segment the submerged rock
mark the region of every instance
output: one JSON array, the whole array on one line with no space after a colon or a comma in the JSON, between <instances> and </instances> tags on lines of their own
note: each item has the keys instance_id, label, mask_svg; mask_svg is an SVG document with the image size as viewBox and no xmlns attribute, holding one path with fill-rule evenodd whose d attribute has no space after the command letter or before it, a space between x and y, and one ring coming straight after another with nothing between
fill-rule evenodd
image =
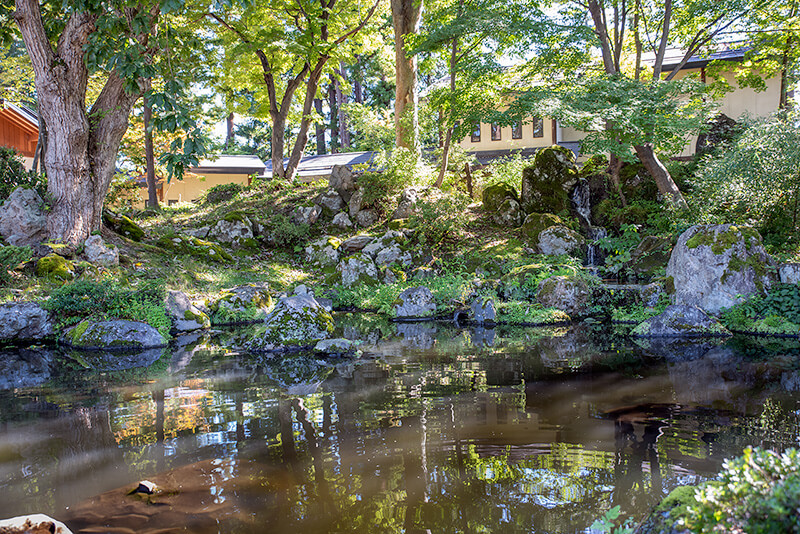
<instances>
[{"instance_id":1,"label":"submerged rock","mask_svg":"<svg viewBox=\"0 0 800 534\"><path fill-rule=\"evenodd\" d=\"M432 318L437 309L432 292L426 287L421 286L405 289L398 297L399 303L394 306L394 314L397 319L403 319L407 320L418 319L428 319Z\"/></svg>"},{"instance_id":2,"label":"submerged rock","mask_svg":"<svg viewBox=\"0 0 800 534\"><path fill-rule=\"evenodd\" d=\"M492 324L495 322L497 315L493 299L488 298L478 297L472 303L470 307L472 314L472 322L476 324Z\"/></svg>"},{"instance_id":3,"label":"submerged rock","mask_svg":"<svg viewBox=\"0 0 800 534\"><path fill-rule=\"evenodd\" d=\"M0 207L0 233L8 244L18 246L34 245L40 243L46 236L46 216L42 208L43 201L33 189L19 187L13 191L6 201Z\"/></svg>"},{"instance_id":4,"label":"submerged rock","mask_svg":"<svg viewBox=\"0 0 800 534\"><path fill-rule=\"evenodd\" d=\"M346 354L354 351L355 344L352 340L341 338L335 339L319 340L314 347L314 351L329 354Z\"/></svg>"},{"instance_id":5,"label":"submerged rock","mask_svg":"<svg viewBox=\"0 0 800 534\"><path fill-rule=\"evenodd\" d=\"M39 340L53 335L53 324L49 313L36 303L28 302L11 302L0 305L0 341L33 340Z\"/></svg>"},{"instance_id":6,"label":"submerged rock","mask_svg":"<svg viewBox=\"0 0 800 534\"><path fill-rule=\"evenodd\" d=\"M165 307L168 314L171 317L175 330L182 332L190 331L210 327L210 321L209 316L195 306L184 292L169 290L165 299Z\"/></svg>"},{"instance_id":7,"label":"submerged rock","mask_svg":"<svg viewBox=\"0 0 800 534\"><path fill-rule=\"evenodd\" d=\"M750 295L763 294L778 280L777 266L774 260L767 254L758 231L748 227L727 224L723 225L697 225L690 228L680 236L672 252L667 268L668 290L670 284L674 289L671 302L680 305L696 305L711 313L717 313L740 302Z\"/></svg>"},{"instance_id":8,"label":"submerged rock","mask_svg":"<svg viewBox=\"0 0 800 534\"><path fill-rule=\"evenodd\" d=\"M0 352L0 390L4 390L39 386L50 380L54 354L53 350L43 349L16 349L14 350Z\"/></svg>"},{"instance_id":9,"label":"submerged rock","mask_svg":"<svg viewBox=\"0 0 800 534\"><path fill-rule=\"evenodd\" d=\"M709 316L701 309L696 306L680 305L671 305L666 308L662 314L651 318L641 323L632 330L631 335L643 337L709 337L730 336L731 334L719 321Z\"/></svg>"},{"instance_id":10,"label":"submerged rock","mask_svg":"<svg viewBox=\"0 0 800 534\"><path fill-rule=\"evenodd\" d=\"M64 344L73 348L94 350L99 349L140 349L165 347L167 343L163 335L151 325L142 322L125 320L97 321L85 320L66 331L59 341Z\"/></svg>"},{"instance_id":11,"label":"submerged rock","mask_svg":"<svg viewBox=\"0 0 800 534\"><path fill-rule=\"evenodd\" d=\"M316 341L329 338L334 329L333 317L311 295L297 295L280 299L275 307L265 319L263 329L244 345L249 350L257 352L268 352L288 350L294 348L313 345Z\"/></svg>"}]
</instances>

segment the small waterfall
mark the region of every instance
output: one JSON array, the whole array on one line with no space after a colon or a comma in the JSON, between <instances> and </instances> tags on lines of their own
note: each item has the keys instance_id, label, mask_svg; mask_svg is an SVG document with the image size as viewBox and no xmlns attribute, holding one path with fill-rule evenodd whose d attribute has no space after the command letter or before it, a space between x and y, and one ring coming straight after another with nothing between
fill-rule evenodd
<instances>
[{"instance_id":1,"label":"small waterfall","mask_svg":"<svg viewBox=\"0 0 800 534\"><path fill-rule=\"evenodd\" d=\"M587 180L580 180L573 190L571 196L571 200L578 214L587 227L591 228L590 186Z\"/></svg>"},{"instance_id":2,"label":"small waterfall","mask_svg":"<svg viewBox=\"0 0 800 534\"><path fill-rule=\"evenodd\" d=\"M586 235L589 242L587 252L587 266L592 267L597 267L603 264L604 258L602 251L594 242L607 236L606 228L593 226L591 220L590 186L588 180L580 180L574 189L571 195L571 200L576 211L581 220L581 226L586 229Z\"/></svg>"}]
</instances>

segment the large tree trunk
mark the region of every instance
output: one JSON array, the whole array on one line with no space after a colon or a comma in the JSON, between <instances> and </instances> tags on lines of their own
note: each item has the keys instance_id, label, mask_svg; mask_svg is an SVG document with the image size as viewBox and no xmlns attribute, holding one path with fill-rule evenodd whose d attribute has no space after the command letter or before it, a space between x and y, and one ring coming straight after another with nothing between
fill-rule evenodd
<instances>
[{"instance_id":1,"label":"large tree trunk","mask_svg":"<svg viewBox=\"0 0 800 534\"><path fill-rule=\"evenodd\" d=\"M331 141L330 142L330 151L335 154L339 152L338 121L338 110L335 87L336 85L334 78L332 76L328 88L328 100L330 112L330 125L329 123Z\"/></svg>"},{"instance_id":2,"label":"large tree trunk","mask_svg":"<svg viewBox=\"0 0 800 534\"><path fill-rule=\"evenodd\" d=\"M350 139L347 121L347 117L345 113L344 106L346 103L346 97L342 89L342 84L337 77L335 83L338 117L338 125L340 145L343 151L348 151L350 148ZM340 78L346 78L346 72L344 63L341 63L338 71Z\"/></svg>"},{"instance_id":3,"label":"large tree trunk","mask_svg":"<svg viewBox=\"0 0 800 534\"><path fill-rule=\"evenodd\" d=\"M686 208L687 205L680 191L668 171L656 156L652 144L647 143L643 145L638 145L634 147L638 157L650 175L654 178L659 191L665 199L677 207Z\"/></svg>"},{"instance_id":4,"label":"large tree trunk","mask_svg":"<svg viewBox=\"0 0 800 534\"><path fill-rule=\"evenodd\" d=\"M287 181L293 179L301 160L304 151L308 142L308 132L311 121L311 109L319 86L319 82L322 76L324 66L327 61L327 56L322 56L317 62L313 70L310 71L306 87L306 93L303 106L303 112L299 131L285 172Z\"/></svg>"},{"instance_id":5,"label":"large tree trunk","mask_svg":"<svg viewBox=\"0 0 800 534\"><path fill-rule=\"evenodd\" d=\"M326 154L325 133L325 129L323 124L319 122L315 122L315 133L317 148L317 154L320 155ZM314 106L319 116L323 117L322 99L318 98L314 98Z\"/></svg>"},{"instance_id":6,"label":"large tree trunk","mask_svg":"<svg viewBox=\"0 0 800 534\"><path fill-rule=\"evenodd\" d=\"M393 21L395 42L396 86L395 112L396 146L419 150L418 135L418 104L417 81L417 64L416 57L408 54L404 48L406 36L418 33L423 0L391 0L392 17Z\"/></svg>"},{"instance_id":7,"label":"large tree trunk","mask_svg":"<svg viewBox=\"0 0 800 534\"><path fill-rule=\"evenodd\" d=\"M152 131L150 127L152 116L152 110L149 99L145 94L144 99L144 110L143 117L145 133L144 139L145 143L146 177L146 182L148 190L148 196L147 207L154 208L158 208L158 199L156 186L155 165Z\"/></svg>"},{"instance_id":8,"label":"large tree trunk","mask_svg":"<svg viewBox=\"0 0 800 534\"><path fill-rule=\"evenodd\" d=\"M92 109L87 114L85 98L89 72L84 62L84 48L95 29L95 16L88 13L76 11L69 17L54 50L45 32L38 0L16 0L15 18L20 28L34 71L40 114L48 126L49 149L44 153L44 167L48 176L48 190L53 202L47 225L49 239L76 246L101 226L103 204L114 170L119 143L127 127L130 110L138 96L124 93L124 81L112 72Z\"/></svg>"}]
</instances>

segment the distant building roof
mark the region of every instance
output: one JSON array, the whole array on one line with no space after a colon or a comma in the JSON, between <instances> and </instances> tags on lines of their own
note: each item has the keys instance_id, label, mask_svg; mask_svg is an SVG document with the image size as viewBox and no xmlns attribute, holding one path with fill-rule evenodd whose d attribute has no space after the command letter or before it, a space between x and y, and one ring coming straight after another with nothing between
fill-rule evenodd
<instances>
[{"instance_id":1,"label":"distant building roof","mask_svg":"<svg viewBox=\"0 0 800 534\"><path fill-rule=\"evenodd\" d=\"M261 174L264 172L266 165L258 156L252 155L227 155L223 154L210 158L201 160L198 165L189 169L190 172L197 174Z\"/></svg>"},{"instance_id":2,"label":"distant building roof","mask_svg":"<svg viewBox=\"0 0 800 534\"><path fill-rule=\"evenodd\" d=\"M38 129L39 123L38 118L36 112L24 106L19 106L4 100L0 99L0 109L5 108L12 110Z\"/></svg>"},{"instance_id":3,"label":"distant building roof","mask_svg":"<svg viewBox=\"0 0 800 534\"><path fill-rule=\"evenodd\" d=\"M316 178L324 179L329 176L334 165L351 165L367 164L371 168L377 152L348 152L343 153L303 156L297 170L297 177L302 180L307 181L312 181ZM264 176L268 177L272 177L273 173L272 163L270 160L266 165ZM284 164L288 163L288 159L284 159Z\"/></svg>"},{"instance_id":4,"label":"distant building roof","mask_svg":"<svg viewBox=\"0 0 800 534\"><path fill-rule=\"evenodd\" d=\"M699 68L704 67L713 61L742 61L746 52L751 48L740 43L728 44L725 49L707 53L692 55L682 69ZM683 58L685 51L678 49L667 49L662 66L662 71L667 72L675 68ZM643 56L643 63L650 65L654 64L654 54L650 53Z\"/></svg>"}]
</instances>

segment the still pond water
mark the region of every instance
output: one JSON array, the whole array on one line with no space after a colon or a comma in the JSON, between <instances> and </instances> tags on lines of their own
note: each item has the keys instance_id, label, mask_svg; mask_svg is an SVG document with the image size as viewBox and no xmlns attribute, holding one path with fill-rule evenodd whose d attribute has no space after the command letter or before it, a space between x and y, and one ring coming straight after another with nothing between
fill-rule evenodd
<instances>
[{"instance_id":1,"label":"still pond water","mask_svg":"<svg viewBox=\"0 0 800 534\"><path fill-rule=\"evenodd\" d=\"M737 455L749 444L781 448L798 445L800 434L800 343L754 339L667 346L635 344L608 325L580 325L569 328L459 329L443 324L390 325L368 317L341 317L346 337L364 339L362 359L322 360L309 355L258 357L231 351L248 331L240 329L182 338L169 351L132 356L110 365L127 369L99 371L101 357L70 359L46 347L3 352L0 361L0 518L42 511L65 522L75 532L375 532L582 532L614 504L638 518L675 486L713 478L725 458ZM126 494L145 478L155 482L161 491L150 499Z\"/></svg>"}]
</instances>

